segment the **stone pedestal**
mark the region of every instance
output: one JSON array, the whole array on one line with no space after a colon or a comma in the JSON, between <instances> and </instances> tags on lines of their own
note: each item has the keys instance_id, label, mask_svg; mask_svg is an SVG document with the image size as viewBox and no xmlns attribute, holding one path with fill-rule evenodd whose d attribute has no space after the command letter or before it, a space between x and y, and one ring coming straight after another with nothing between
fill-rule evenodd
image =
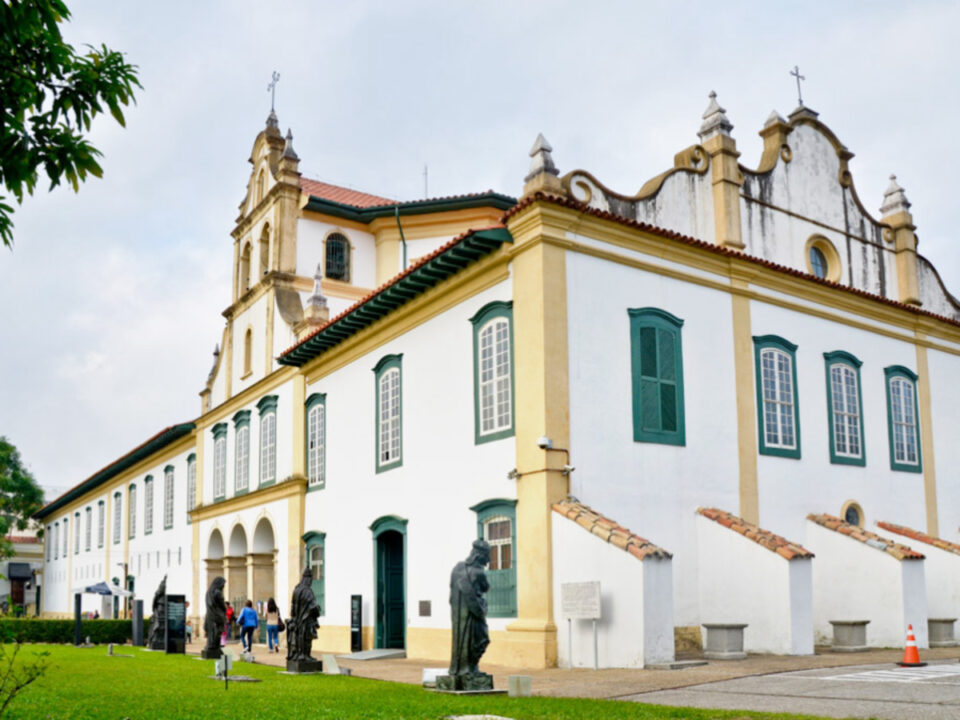
<instances>
[{"instance_id":1,"label":"stone pedestal","mask_svg":"<svg viewBox=\"0 0 960 720\"><path fill-rule=\"evenodd\" d=\"M704 623L703 626L706 630L706 640L704 648L704 657L708 659L721 660L737 660L746 658L746 654L743 649L743 632L747 624L710 624Z\"/></svg>"},{"instance_id":2,"label":"stone pedestal","mask_svg":"<svg viewBox=\"0 0 960 720\"><path fill-rule=\"evenodd\" d=\"M436 680L436 690L443 692L470 691L488 691L493 690L493 677L486 673L479 672L471 675L454 675L456 676L444 675L438 676Z\"/></svg>"},{"instance_id":3,"label":"stone pedestal","mask_svg":"<svg viewBox=\"0 0 960 720\"><path fill-rule=\"evenodd\" d=\"M866 639L866 626L871 621L867 620L846 620L842 621L829 621L833 627L834 636L831 648L834 652L861 652L867 650Z\"/></svg>"},{"instance_id":4,"label":"stone pedestal","mask_svg":"<svg viewBox=\"0 0 960 720\"><path fill-rule=\"evenodd\" d=\"M296 673L321 673L323 669L323 665L322 661L310 659L311 660L286 660L286 666L287 672Z\"/></svg>"},{"instance_id":5,"label":"stone pedestal","mask_svg":"<svg viewBox=\"0 0 960 720\"><path fill-rule=\"evenodd\" d=\"M954 635L954 625L957 618L946 618L936 619L930 618L928 621L928 640L930 648L941 647L953 647L958 645Z\"/></svg>"},{"instance_id":6,"label":"stone pedestal","mask_svg":"<svg viewBox=\"0 0 960 720\"><path fill-rule=\"evenodd\" d=\"M201 659L211 659L215 660L219 659L222 655L222 650L218 647L216 647L210 650L204 647L201 651Z\"/></svg>"},{"instance_id":7,"label":"stone pedestal","mask_svg":"<svg viewBox=\"0 0 960 720\"><path fill-rule=\"evenodd\" d=\"M508 678L508 693L510 697L530 697L532 694L532 677L527 675L510 675Z\"/></svg>"}]
</instances>

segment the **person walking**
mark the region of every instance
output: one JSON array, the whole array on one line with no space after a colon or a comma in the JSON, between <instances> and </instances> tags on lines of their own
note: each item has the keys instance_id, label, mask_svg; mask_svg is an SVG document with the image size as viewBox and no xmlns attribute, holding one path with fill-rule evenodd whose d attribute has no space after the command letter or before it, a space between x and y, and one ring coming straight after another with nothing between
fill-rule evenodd
<instances>
[{"instance_id":1,"label":"person walking","mask_svg":"<svg viewBox=\"0 0 960 720\"><path fill-rule=\"evenodd\" d=\"M228 600L225 604L226 608L226 624L225 624L221 640L221 645L224 646L230 637L230 633L234 616L234 609Z\"/></svg>"},{"instance_id":2,"label":"person walking","mask_svg":"<svg viewBox=\"0 0 960 720\"><path fill-rule=\"evenodd\" d=\"M275 652L279 653L279 633L283 622L278 608L273 597L268 599L266 620L267 622L268 647L270 652Z\"/></svg>"},{"instance_id":3,"label":"person walking","mask_svg":"<svg viewBox=\"0 0 960 720\"><path fill-rule=\"evenodd\" d=\"M253 609L251 600L247 600L246 603L236 621L241 628L241 641L243 649L247 652L252 652L252 642L254 630L258 627L259 619L256 611Z\"/></svg>"}]
</instances>

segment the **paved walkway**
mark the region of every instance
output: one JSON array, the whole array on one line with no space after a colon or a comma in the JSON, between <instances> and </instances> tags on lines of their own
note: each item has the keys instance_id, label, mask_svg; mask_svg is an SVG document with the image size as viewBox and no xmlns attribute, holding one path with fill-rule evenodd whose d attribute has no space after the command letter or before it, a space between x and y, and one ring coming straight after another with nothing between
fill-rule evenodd
<instances>
[{"instance_id":1,"label":"paved walkway","mask_svg":"<svg viewBox=\"0 0 960 720\"><path fill-rule=\"evenodd\" d=\"M902 668L890 663L791 672L741 678L678 689L642 693L622 699L675 706L755 711L799 713L840 718L881 718L885 720L954 720L960 716L960 663L954 661L933 661L923 668Z\"/></svg>"},{"instance_id":2,"label":"paved walkway","mask_svg":"<svg viewBox=\"0 0 960 720\"><path fill-rule=\"evenodd\" d=\"M751 655L740 661L712 661L705 665L678 670L656 670L614 669L597 671L584 669L555 669L535 670L498 666L481 663L481 669L494 675L496 687L506 687L510 674L523 674L532 676L534 694L547 696L619 699L632 699L644 702L661 702L661 700L638 695L764 675L831 668L886 664L887 668L902 658L902 650L873 650L862 653L846 654L832 653L826 648L818 648L818 654L810 656ZM444 662L415 659L400 659L359 661L338 657L338 664L352 670L354 676L416 684L421 684L422 669L444 667ZM960 653L959 648L942 648L922 651L922 659L933 664L955 663ZM257 662L280 666L285 666L285 645L280 653L269 654L266 646L254 644L254 655ZM196 641L186 649L191 653L198 654L203 644ZM236 657L241 653L239 643L229 643ZM319 659L325 651L315 648L312 656ZM960 716L959 705L952 717ZM741 704L735 708L749 709Z\"/></svg>"}]
</instances>

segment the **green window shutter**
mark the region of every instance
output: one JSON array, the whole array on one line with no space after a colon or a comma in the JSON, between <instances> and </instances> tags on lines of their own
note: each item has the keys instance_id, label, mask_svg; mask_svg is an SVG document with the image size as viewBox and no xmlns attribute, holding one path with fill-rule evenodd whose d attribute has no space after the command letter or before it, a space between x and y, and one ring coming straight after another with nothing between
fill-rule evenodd
<instances>
[{"instance_id":1,"label":"green window shutter","mask_svg":"<svg viewBox=\"0 0 960 720\"><path fill-rule=\"evenodd\" d=\"M631 351L634 441L649 442L685 446L685 434L681 330L684 321L665 311L655 308L628 309L631 325Z\"/></svg>"},{"instance_id":2,"label":"green window shutter","mask_svg":"<svg viewBox=\"0 0 960 720\"><path fill-rule=\"evenodd\" d=\"M494 301L482 307L470 320L473 327L474 420L475 424L475 445L515 436L514 400L514 360L512 322L512 302Z\"/></svg>"},{"instance_id":3,"label":"green window shutter","mask_svg":"<svg viewBox=\"0 0 960 720\"><path fill-rule=\"evenodd\" d=\"M301 537L305 541L307 562L313 574L313 579L311 583L311 588L320 611L321 616L325 616L325 577L326 573L325 562L325 533L316 531L309 531Z\"/></svg>"},{"instance_id":4,"label":"green window shutter","mask_svg":"<svg viewBox=\"0 0 960 720\"><path fill-rule=\"evenodd\" d=\"M392 354L383 357L373 369L375 376L375 469L377 473L400 467L403 461L402 444L402 354Z\"/></svg>"}]
</instances>

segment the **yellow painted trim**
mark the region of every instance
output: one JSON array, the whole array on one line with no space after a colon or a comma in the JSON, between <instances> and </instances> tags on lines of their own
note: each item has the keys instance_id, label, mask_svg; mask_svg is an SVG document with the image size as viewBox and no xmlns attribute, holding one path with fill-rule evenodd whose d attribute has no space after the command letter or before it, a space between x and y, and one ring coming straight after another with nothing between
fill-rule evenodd
<instances>
[{"instance_id":1,"label":"yellow painted trim","mask_svg":"<svg viewBox=\"0 0 960 720\"><path fill-rule=\"evenodd\" d=\"M926 532L935 537L939 537L937 493L934 452L931 390L927 352L925 347L918 344L916 350L917 372L918 376L917 385L921 439L921 449L923 461L924 490L927 526ZM923 333L918 333L919 340Z\"/></svg>"},{"instance_id":2,"label":"yellow painted trim","mask_svg":"<svg viewBox=\"0 0 960 720\"><path fill-rule=\"evenodd\" d=\"M960 327L927 316L917 315L902 308L882 304L874 300L783 273L739 258L720 256L693 246L668 241L640 230L557 206L548 209L565 218L567 232L579 234L620 247L717 275L713 278L687 272L682 268L666 267L647 260L625 256L612 250L597 248L567 237L544 237L545 241L588 255L642 270L725 292L743 294L756 300L908 342L914 342L913 332L921 327L926 334L959 345L954 347L934 343L928 339L921 340L922 345L960 356ZM742 278L752 286L793 296L800 302L765 295L750 287L742 289L730 284L730 278ZM829 309L857 315L866 320L888 324L905 332L900 333L836 314ZM830 309L815 308L802 303L817 303Z\"/></svg>"},{"instance_id":3,"label":"yellow painted trim","mask_svg":"<svg viewBox=\"0 0 960 720\"><path fill-rule=\"evenodd\" d=\"M376 283L378 287L387 282L400 271L400 243L399 236L393 237L377 238L375 242L376 260Z\"/></svg>"},{"instance_id":4,"label":"yellow painted trim","mask_svg":"<svg viewBox=\"0 0 960 720\"><path fill-rule=\"evenodd\" d=\"M274 501L305 494L307 479L301 476L294 476L267 487L255 489L245 494L217 502L199 506L190 513L193 523L213 519L254 507L258 507Z\"/></svg>"},{"instance_id":5,"label":"yellow painted trim","mask_svg":"<svg viewBox=\"0 0 960 720\"><path fill-rule=\"evenodd\" d=\"M224 396L228 401L232 394L232 382L234 370L233 359L233 327L232 322L228 322L225 331L225 342L223 350L225 354L225 363L222 367L225 369L226 373L224 380Z\"/></svg>"},{"instance_id":6,"label":"yellow painted trim","mask_svg":"<svg viewBox=\"0 0 960 720\"><path fill-rule=\"evenodd\" d=\"M302 369L308 385L365 355L475 295L509 278L510 274L508 264L511 256L502 248L442 282L373 324L306 364Z\"/></svg>"},{"instance_id":7,"label":"yellow painted trim","mask_svg":"<svg viewBox=\"0 0 960 720\"><path fill-rule=\"evenodd\" d=\"M716 244L734 248L743 248L740 212L740 189L743 183L743 177L740 171L737 159L740 154L737 150L736 143L731 137L719 134L704 141L702 146L711 157L710 167Z\"/></svg>"},{"instance_id":8,"label":"yellow painted trim","mask_svg":"<svg viewBox=\"0 0 960 720\"><path fill-rule=\"evenodd\" d=\"M551 666L543 663L543 654L539 647L543 638L533 638L510 631L496 630L489 632L490 643L481 661L481 668L488 664L510 667L540 669ZM406 633L406 652L408 658L435 661L439 664L449 663L450 658L451 632L449 628L408 627ZM349 628L344 628L347 640L347 647L344 651L349 648Z\"/></svg>"},{"instance_id":9,"label":"yellow painted trim","mask_svg":"<svg viewBox=\"0 0 960 720\"><path fill-rule=\"evenodd\" d=\"M305 433L306 422L305 417L306 382L303 374L298 374L293 378L292 389L292 474L296 476L307 476L306 464Z\"/></svg>"},{"instance_id":10,"label":"yellow painted trim","mask_svg":"<svg viewBox=\"0 0 960 720\"><path fill-rule=\"evenodd\" d=\"M824 256L827 263L827 273L825 279L834 282L841 282L843 272L843 266L841 258L833 243L822 235L812 235L808 240L805 246L804 253L804 257L807 271L812 275L816 275L810 260L810 252L811 248L816 248L821 251Z\"/></svg>"},{"instance_id":11,"label":"yellow painted trim","mask_svg":"<svg viewBox=\"0 0 960 720\"><path fill-rule=\"evenodd\" d=\"M568 493L568 479L561 471L569 456L560 451L545 451L536 442L544 434L552 439L554 448L570 448L566 262L566 249L543 241L544 237L563 238L565 230L535 206L511 219L509 226L513 238L513 328L516 384L515 408L516 428L515 440L517 469L521 475L517 483L517 619L507 627L508 658L525 661L534 667L553 667L557 661L557 643L553 612L553 561L551 507Z\"/></svg>"},{"instance_id":12,"label":"yellow painted trim","mask_svg":"<svg viewBox=\"0 0 960 720\"><path fill-rule=\"evenodd\" d=\"M739 479L739 515L752 524L759 524L758 472L757 465L757 426L754 384L755 370L751 323L750 298L735 293L731 298L737 416ZM746 282L734 279L733 284L742 289L746 287Z\"/></svg>"},{"instance_id":13,"label":"yellow painted trim","mask_svg":"<svg viewBox=\"0 0 960 720\"><path fill-rule=\"evenodd\" d=\"M195 612L199 615L201 604L201 590L203 585L200 572L200 524L191 517L192 544L191 555L193 574L192 590L193 594L191 600ZM197 431L196 436L195 456L196 471L195 504L199 504L203 497L203 475L205 444L206 438L204 433Z\"/></svg>"},{"instance_id":14,"label":"yellow painted trim","mask_svg":"<svg viewBox=\"0 0 960 720\"><path fill-rule=\"evenodd\" d=\"M402 215L401 220L404 236L408 242L431 238L455 237L468 229L477 229L498 224L503 214L502 210L490 207L479 207L446 212L412 215ZM376 218L369 225L369 231L375 234L378 241L385 239L399 240L400 235L394 216Z\"/></svg>"},{"instance_id":15,"label":"yellow painted trim","mask_svg":"<svg viewBox=\"0 0 960 720\"><path fill-rule=\"evenodd\" d=\"M287 509L287 538L286 542L287 560L287 584L285 597L292 597L293 591L300 579L304 566L302 554L302 537L304 533L305 517L305 495L307 483L307 478L302 476L297 479L299 492L288 496Z\"/></svg>"},{"instance_id":16,"label":"yellow painted trim","mask_svg":"<svg viewBox=\"0 0 960 720\"><path fill-rule=\"evenodd\" d=\"M321 282L321 289L326 296L339 298L356 301L360 300L370 293L372 289L358 286L353 284L327 278L323 278Z\"/></svg>"},{"instance_id":17,"label":"yellow painted trim","mask_svg":"<svg viewBox=\"0 0 960 720\"><path fill-rule=\"evenodd\" d=\"M275 315L275 293L271 293L267 296L266 311L265 341L264 352L264 376L269 375L273 369L273 360L274 356L273 351L274 327Z\"/></svg>"},{"instance_id":18,"label":"yellow painted trim","mask_svg":"<svg viewBox=\"0 0 960 720\"><path fill-rule=\"evenodd\" d=\"M372 236L372 233L369 226L365 223L350 220L322 213L302 207L300 211L300 218L305 220L321 222L335 226L365 233ZM302 200L304 203L308 201L308 196L304 195Z\"/></svg>"},{"instance_id":19,"label":"yellow painted trim","mask_svg":"<svg viewBox=\"0 0 960 720\"><path fill-rule=\"evenodd\" d=\"M318 630L318 636L315 642L315 647L327 651L340 654L351 653L351 630L350 626L334 625L322 625L323 618L321 618L321 625ZM361 633L361 646L363 650L374 648L374 640L375 626L363 625Z\"/></svg>"}]
</instances>

